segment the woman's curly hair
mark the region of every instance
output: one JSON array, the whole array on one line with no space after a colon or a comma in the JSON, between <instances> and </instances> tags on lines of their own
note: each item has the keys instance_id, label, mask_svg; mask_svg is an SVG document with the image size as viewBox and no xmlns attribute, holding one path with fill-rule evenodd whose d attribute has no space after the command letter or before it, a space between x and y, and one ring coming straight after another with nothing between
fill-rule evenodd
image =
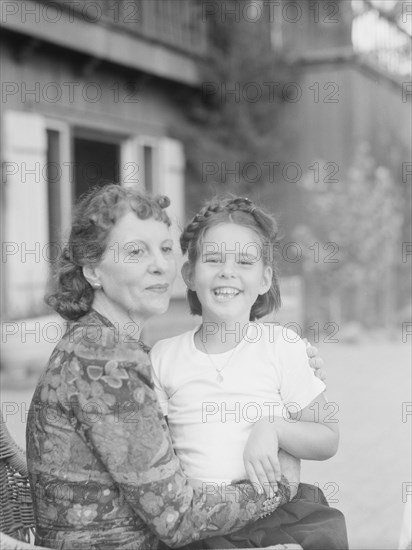
<instances>
[{"instance_id":1,"label":"woman's curly hair","mask_svg":"<svg viewBox=\"0 0 412 550\"><path fill-rule=\"evenodd\" d=\"M90 311L94 297L94 291L92 287L83 275L83 266L98 263L105 252L112 228L121 217L128 212L134 212L138 218L144 220L150 218L163 222L169 227L171 222L165 210L170 204L169 198L165 196L152 197L146 193L131 187L124 187L114 184L95 188L89 193L82 197L75 210L69 241L62 248L55 275L56 283L54 292L45 297L46 303L54 309L64 318L68 320L76 320Z\"/></svg>"},{"instance_id":2,"label":"woman's curly hair","mask_svg":"<svg viewBox=\"0 0 412 550\"><path fill-rule=\"evenodd\" d=\"M272 268L272 280L271 287L264 295L259 295L251 309L250 316L251 321L258 319L280 308L281 302L278 273L276 262L277 253L279 246L277 223L273 216L254 204L247 198L229 195L215 197L204 206L185 227L180 238L181 249L183 254L188 253L188 260L193 266L201 254L202 243L206 230L221 223L235 223L250 228L259 235L262 246L262 256L264 263ZM195 291L188 289L187 293L191 314L196 315L202 315L202 306Z\"/></svg>"}]
</instances>

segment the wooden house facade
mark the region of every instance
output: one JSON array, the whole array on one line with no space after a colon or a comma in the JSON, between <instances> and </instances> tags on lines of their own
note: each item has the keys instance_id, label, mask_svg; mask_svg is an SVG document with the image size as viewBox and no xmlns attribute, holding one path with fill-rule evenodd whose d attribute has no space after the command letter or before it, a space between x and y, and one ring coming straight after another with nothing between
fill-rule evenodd
<instances>
[{"instance_id":1,"label":"wooden house facade","mask_svg":"<svg viewBox=\"0 0 412 550\"><path fill-rule=\"evenodd\" d=\"M22 320L35 325L39 317L49 313L42 301L56 255L68 232L74 201L91 186L115 181L125 185L139 185L151 191L168 194L172 200L172 215L181 222L189 208L185 201L185 153L183 144L174 138L184 115L187 98L201 89L201 70L208 56L207 9L218 15L227 3L201 0L28 0L24 2L0 0L2 93L1 110L2 213L2 291L3 344L15 337L22 341ZM399 141L405 150L411 142L410 108L411 94L411 38L406 26L412 15L398 12L409 3L386 0L385 9L375 0L344 0L328 1L285 0L271 1L237 2L239 14L253 23L253 17L267 17L274 55L282 55L295 70L300 98L285 103L283 115L289 129L290 155L282 161L296 163L304 174L318 158L337 165L341 174L350 166L356 148L363 140L370 143L376 157L393 161L392 146ZM181 313L183 288L177 284L174 317ZM409 158L394 159L408 168ZM295 302L296 317L302 313ZM255 11L245 10L252 3ZM265 11L271 3L274 10Z\"/></svg>"}]
</instances>

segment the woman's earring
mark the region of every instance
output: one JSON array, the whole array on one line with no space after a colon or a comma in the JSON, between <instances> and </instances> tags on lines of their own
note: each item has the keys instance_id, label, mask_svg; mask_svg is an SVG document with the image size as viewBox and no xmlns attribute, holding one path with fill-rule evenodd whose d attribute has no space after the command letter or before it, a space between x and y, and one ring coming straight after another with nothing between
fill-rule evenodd
<instances>
[{"instance_id":1,"label":"woman's earring","mask_svg":"<svg viewBox=\"0 0 412 550\"><path fill-rule=\"evenodd\" d=\"M101 283L93 283L92 287L93 287L94 290L98 290L102 289L102 287Z\"/></svg>"}]
</instances>

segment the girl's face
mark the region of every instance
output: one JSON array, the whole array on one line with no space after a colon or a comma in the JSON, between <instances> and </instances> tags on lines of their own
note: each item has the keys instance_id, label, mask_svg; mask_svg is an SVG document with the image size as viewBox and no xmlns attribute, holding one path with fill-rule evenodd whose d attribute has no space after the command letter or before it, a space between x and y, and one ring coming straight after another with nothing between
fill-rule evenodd
<instances>
[{"instance_id":1,"label":"girl's face","mask_svg":"<svg viewBox=\"0 0 412 550\"><path fill-rule=\"evenodd\" d=\"M248 227L233 223L222 223L207 230L202 241L200 253L194 265L188 263L184 264L182 273L188 287L196 292L202 307L203 320L211 322L234 321L245 323L249 321L250 311L258 296L265 293L270 289L272 277L272 267L264 265L262 243L257 233Z\"/></svg>"},{"instance_id":2,"label":"girl's face","mask_svg":"<svg viewBox=\"0 0 412 550\"><path fill-rule=\"evenodd\" d=\"M172 249L173 243L172 237L166 224L151 218L144 220L139 219L134 212L128 212L118 220L111 231L106 250L99 264L92 269L94 280L102 285L102 289L96 292L104 294L103 298L120 320L126 317L143 322L152 315L164 313L168 308L172 290L172 285L176 275L176 263L174 254Z\"/></svg>"}]
</instances>

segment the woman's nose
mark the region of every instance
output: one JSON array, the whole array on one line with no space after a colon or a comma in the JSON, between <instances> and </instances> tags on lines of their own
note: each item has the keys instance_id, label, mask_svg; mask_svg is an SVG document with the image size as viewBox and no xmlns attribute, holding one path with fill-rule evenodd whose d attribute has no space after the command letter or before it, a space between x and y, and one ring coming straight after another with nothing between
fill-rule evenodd
<instances>
[{"instance_id":1,"label":"woman's nose","mask_svg":"<svg viewBox=\"0 0 412 550\"><path fill-rule=\"evenodd\" d=\"M169 264L167 260L162 253L153 253L152 257L152 261L150 263L149 268L150 272L155 273L164 273L168 270Z\"/></svg>"}]
</instances>

